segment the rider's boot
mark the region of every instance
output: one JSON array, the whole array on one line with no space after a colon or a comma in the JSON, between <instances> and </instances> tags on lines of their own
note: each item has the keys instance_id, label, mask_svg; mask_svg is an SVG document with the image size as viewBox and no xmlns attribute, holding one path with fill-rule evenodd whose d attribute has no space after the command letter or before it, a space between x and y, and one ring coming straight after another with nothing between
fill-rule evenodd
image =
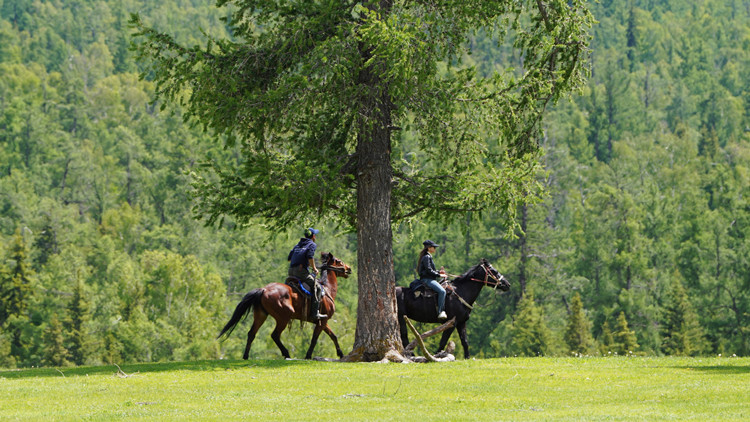
<instances>
[{"instance_id":1,"label":"rider's boot","mask_svg":"<svg viewBox=\"0 0 750 422\"><path fill-rule=\"evenodd\" d=\"M445 320L447 319L447 315L446 315L445 311L441 311L438 315L438 319L441 320Z\"/></svg>"},{"instance_id":2,"label":"rider's boot","mask_svg":"<svg viewBox=\"0 0 750 422\"><path fill-rule=\"evenodd\" d=\"M320 302L313 297L312 300L312 311L313 316L311 317L315 320L318 320L328 318L327 314L322 314L318 311L320 311Z\"/></svg>"}]
</instances>

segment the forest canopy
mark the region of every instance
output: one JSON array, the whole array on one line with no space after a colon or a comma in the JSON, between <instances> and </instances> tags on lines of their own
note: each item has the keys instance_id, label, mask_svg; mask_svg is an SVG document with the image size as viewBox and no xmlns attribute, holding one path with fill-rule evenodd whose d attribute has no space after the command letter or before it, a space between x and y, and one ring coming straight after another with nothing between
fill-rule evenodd
<instances>
[{"instance_id":1,"label":"forest canopy","mask_svg":"<svg viewBox=\"0 0 750 422\"><path fill-rule=\"evenodd\" d=\"M599 1L588 5L598 23L592 29L590 76L580 93L548 110L543 126L541 163L535 179L547 191L538 203L518 208L515 235L509 238L501 211L484 211L461 223L424 225L416 220L393 228L396 284L408 285L422 240L429 237L441 245L434 260L456 275L485 257L511 281L510 293L483 292L467 329L474 352L483 357L541 354L750 355L750 143L750 4L741 0L715 1L638 0L631 2ZM326 221L301 221L273 231L253 219L242 225L228 217L219 226L207 227L193 214L192 173L207 159L229 163L238 161L237 148L220 146L212 134L183 121L184 109L154 101L154 80L138 78L141 70L129 48L133 34L126 22L135 11L183 44L203 44L205 36L230 37L222 13L211 1L160 2L79 0L67 2L2 0L0 8L0 367L85 364L239 357L244 340L240 335L218 344L214 338L242 293L284 277L287 253L307 225L322 228L319 250L331 251L356 270L356 238ZM473 39L477 52L460 59L482 72L519 64L521 58L479 33ZM341 283L334 328L344 349L353 343L357 299L356 283ZM283 334L294 356L306 349L311 329L294 327ZM253 347L253 357L278 357L275 345L258 341ZM321 340L316 353L333 357L333 345Z\"/></svg>"}]
</instances>

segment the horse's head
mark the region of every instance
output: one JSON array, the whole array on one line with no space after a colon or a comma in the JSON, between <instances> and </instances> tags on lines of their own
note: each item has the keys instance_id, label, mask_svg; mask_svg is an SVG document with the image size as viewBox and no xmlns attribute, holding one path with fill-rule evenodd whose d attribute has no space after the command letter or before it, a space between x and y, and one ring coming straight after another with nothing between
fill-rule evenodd
<instances>
[{"instance_id":1,"label":"horse's head","mask_svg":"<svg viewBox=\"0 0 750 422\"><path fill-rule=\"evenodd\" d=\"M492 284L494 283L496 288L498 288L503 291L508 291L510 288L510 284L508 280L487 261L484 257L481 261L480 266L484 269L485 273L485 278L486 282Z\"/></svg>"},{"instance_id":2,"label":"horse's head","mask_svg":"<svg viewBox=\"0 0 750 422\"><path fill-rule=\"evenodd\" d=\"M329 252L322 252L321 255L321 259L323 263L323 267L329 270L333 271L339 276L346 278L351 274L351 268L341 260L333 256L333 254Z\"/></svg>"}]
</instances>

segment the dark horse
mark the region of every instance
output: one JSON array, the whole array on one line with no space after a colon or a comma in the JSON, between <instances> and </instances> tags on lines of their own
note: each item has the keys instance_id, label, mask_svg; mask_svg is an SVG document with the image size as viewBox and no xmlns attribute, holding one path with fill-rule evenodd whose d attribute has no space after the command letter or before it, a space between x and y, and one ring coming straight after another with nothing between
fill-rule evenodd
<instances>
[{"instance_id":1,"label":"dark horse","mask_svg":"<svg viewBox=\"0 0 750 422\"><path fill-rule=\"evenodd\" d=\"M481 290L485 285L505 291L509 290L510 284L486 259L482 259L480 263L469 270L461 276L452 281L446 291L445 310L449 321L452 317L456 318L455 324L464 350L464 357L468 359L470 357L466 331L466 323L470 316L472 308L470 307L477 299ZM405 348L409 343L407 328L403 319L404 314L414 320L427 323L437 323L442 322L437 319L437 294L427 298L421 297L415 297L415 293L408 287L396 287L396 294L398 310L398 317L402 342ZM443 351L454 329L452 326L443 332L438 351Z\"/></svg>"},{"instance_id":2,"label":"dark horse","mask_svg":"<svg viewBox=\"0 0 750 422\"><path fill-rule=\"evenodd\" d=\"M276 326L271 336L285 358L290 358L289 352L281 342L280 336L291 320L299 320L313 322L315 326L310 345L305 358L310 359L321 331L325 331L334 343L338 357L343 357L337 338L328 325L328 321L335 312L335 299L337 292L337 275L347 278L351 273L351 268L335 257L330 253L322 253L321 257L323 264L320 268L321 272L321 283L325 289L326 293L321 302L320 312L328 317L320 320L311 320L308 312L309 306L305 306L308 298L288 285L280 283L271 283L262 288L255 289L246 294L237 306L230 320L222 330L218 337L224 335L229 336L239 322L254 309L254 317L252 326L248 333L247 343L242 359L248 359L251 345L258 331L269 315L276 319Z\"/></svg>"}]
</instances>

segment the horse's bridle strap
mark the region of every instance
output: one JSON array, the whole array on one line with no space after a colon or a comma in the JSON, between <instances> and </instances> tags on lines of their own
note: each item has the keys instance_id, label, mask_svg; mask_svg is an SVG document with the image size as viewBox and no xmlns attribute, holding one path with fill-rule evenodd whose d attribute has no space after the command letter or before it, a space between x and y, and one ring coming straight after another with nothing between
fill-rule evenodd
<instances>
[{"instance_id":1,"label":"horse's bridle strap","mask_svg":"<svg viewBox=\"0 0 750 422\"><path fill-rule=\"evenodd\" d=\"M491 273L486 266L482 264L481 266L485 273L485 279L483 280L471 277L470 280L482 283L489 286L496 288L501 284L500 280ZM457 278L461 277L453 274L446 274L446 276ZM495 281L489 281L488 278L490 277Z\"/></svg>"},{"instance_id":2,"label":"horse's bridle strap","mask_svg":"<svg viewBox=\"0 0 750 422\"><path fill-rule=\"evenodd\" d=\"M480 282L486 285L496 288L501 284L500 280L491 273L488 268L484 265L482 265L483 270L484 268L485 274L485 279L483 280L478 279L474 278L471 278L472 281L475 281ZM495 281L492 281L492 282L487 279L490 277Z\"/></svg>"},{"instance_id":3,"label":"horse's bridle strap","mask_svg":"<svg viewBox=\"0 0 750 422\"><path fill-rule=\"evenodd\" d=\"M344 273L346 272L346 268L345 267L341 267L329 265L324 265L320 267L320 269L321 271L326 270L331 270L335 272L339 272Z\"/></svg>"}]
</instances>

